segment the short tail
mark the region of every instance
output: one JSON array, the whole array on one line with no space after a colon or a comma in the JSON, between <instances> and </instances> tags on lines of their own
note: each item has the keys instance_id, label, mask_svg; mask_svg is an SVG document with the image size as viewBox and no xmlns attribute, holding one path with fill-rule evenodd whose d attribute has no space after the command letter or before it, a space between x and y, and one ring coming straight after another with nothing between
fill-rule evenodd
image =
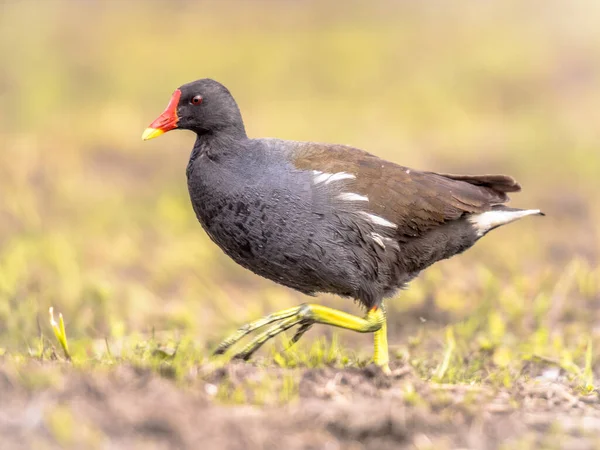
<instances>
[{"instance_id":1,"label":"short tail","mask_svg":"<svg viewBox=\"0 0 600 450\"><path fill-rule=\"evenodd\" d=\"M492 230L501 226L531 215L537 215L544 216L545 214L538 209L533 209L525 210L507 207L500 205L492 207L491 211L470 215L468 219L476 230L478 236L482 236Z\"/></svg>"}]
</instances>

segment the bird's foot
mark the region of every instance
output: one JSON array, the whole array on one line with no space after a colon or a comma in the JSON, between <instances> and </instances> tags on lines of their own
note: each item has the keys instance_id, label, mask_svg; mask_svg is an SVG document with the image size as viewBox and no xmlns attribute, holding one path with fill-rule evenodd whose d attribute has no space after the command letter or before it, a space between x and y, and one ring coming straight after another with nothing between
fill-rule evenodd
<instances>
[{"instance_id":1,"label":"bird's foot","mask_svg":"<svg viewBox=\"0 0 600 450\"><path fill-rule=\"evenodd\" d=\"M385 312L381 309L374 309L368 312L364 319L338 310L315 304L304 304L297 307L287 309L269 315L243 326L221 343L214 352L215 355L223 354L244 337L250 333L276 321L274 325L254 338L250 343L234 356L235 359L248 360L265 342L279 334L295 326L300 325L290 342L291 346L298 341L311 326L316 323L326 324L361 332L375 332L381 329L385 321ZM385 355L387 359L387 345Z\"/></svg>"}]
</instances>

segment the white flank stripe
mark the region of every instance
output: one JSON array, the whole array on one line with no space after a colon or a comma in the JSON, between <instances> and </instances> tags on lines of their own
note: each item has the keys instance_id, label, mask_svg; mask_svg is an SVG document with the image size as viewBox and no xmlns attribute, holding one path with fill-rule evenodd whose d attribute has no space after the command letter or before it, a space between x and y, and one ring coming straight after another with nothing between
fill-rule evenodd
<instances>
[{"instance_id":1,"label":"white flank stripe","mask_svg":"<svg viewBox=\"0 0 600 450\"><path fill-rule=\"evenodd\" d=\"M540 214L540 210L536 209L537 210L506 211L499 210L489 211L483 213L470 215L468 219L474 227L477 232L478 236L482 236L487 232L494 228L514 221L526 216Z\"/></svg>"},{"instance_id":2,"label":"white flank stripe","mask_svg":"<svg viewBox=\"0 0 600 450\"><path fill-rule=\"evenodd\" d=\"M357 178L353 175L345 172L339 172L334 174L321 172L322 171L313 170L314 178L314 183L316 184L323 183L328 184L332 182L347 179L353 179Z\"/></svg>"},{"instance_id":3,"label":"white flank stripe","mask_svg":"<svg viewBox=\"0 0 600 450\"><path fill-rule=\"evenodd\" d=\"M334 173L328 180L326 180L325 184L328 184L334 181L337 181L345 179L356 179L355 175L344 172Z\"/></svg>"},{"instance_id":4,"label":"white flank stripe","mask_svg":"<svg viewBox=\"0 0 600 450\"><path fill-rule=\"evenodd\" d=\"M371 233L371 236L375 243L379 245L382 249L385 249L385 247L382 236L376 233Z\"/></svg>"},{"instance_id":5,"label":"white flank stripe","mask_svg":"<svg viewBox=\"0 0 600 450\"><path fill-rule=\"evenodd\" d=\"M339 195L338 194L337 199L348 201L369 201L368 197L367 196L363 196L359 194L353 193L343 193Z\"/></svg>"},{"instance_id":6,"label":"white flank stripe","mask_svg":"<svg viewBox=\"0 0 600 450\"><path fill-rule=\"evenodd\" d=\"M365 212L361 212L361 214L367 217L374 224L392 228L397 228L397 225L379 216L375 215Z\"/></svg>"},{"instance_id":7,"label":"white flank stripe","mask_svg":"<svg viewBox=\"0 0 600 450\"><path fill-rule=\"evenodd\" d=\"M321 183L328 179L331 175L331 174L318 171L314 170L316 171L313 171L314 177L314 183L317 184Z\"/></svg>"}]
</instances>

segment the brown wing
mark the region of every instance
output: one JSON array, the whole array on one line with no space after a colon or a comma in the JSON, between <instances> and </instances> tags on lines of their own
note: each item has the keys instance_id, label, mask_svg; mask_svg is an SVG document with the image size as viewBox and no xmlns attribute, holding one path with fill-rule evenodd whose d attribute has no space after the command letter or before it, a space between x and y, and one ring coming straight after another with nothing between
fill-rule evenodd
<instances>
[{"instance_id":1,"label":"brown wing","mask_svg":"<svg viewBox=\"0 0 600 450\"><path fill-rule=\"evenodd\" d=\"M466 175L444 174L437 174L458 181L463 181L473 185L485 187L497 192L501 192L505 193L510 192L517 192L521 190L521 186L512 177L504 175Z\"/></svg>"},{"instance_id":2,"label":"brown wing","mask_svg":"<svg viewBox=\"0 0 600 450\"><path fill-rule=\"evenodd\" d=\"M508 202L507 192L515 192L520 190L520 186L513 178L502 175L485 175L479 176L440 174L413 170L381 159L364 151L347 146L307 143L298 148L295 154L294 163L297 168L328 173L347 172L357 177L352 182L352 192L367 196L369 200L369 211L397 225L398 236L417 236L440 224L460 218L466 213L477 213L489 210L492 206Z\"/></svg>"}]
</instances>

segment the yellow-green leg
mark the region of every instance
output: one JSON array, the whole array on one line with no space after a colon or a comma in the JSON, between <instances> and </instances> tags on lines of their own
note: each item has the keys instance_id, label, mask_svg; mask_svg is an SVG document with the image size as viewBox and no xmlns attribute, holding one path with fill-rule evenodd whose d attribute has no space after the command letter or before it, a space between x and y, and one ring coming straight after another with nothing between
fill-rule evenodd
<instances>
[{"instance_id":1,"label":"yellow-green leg","mask_svg":"<svg viewBox=\"0 0 600 450\"><path fill-rule=\"evenodd\" d=\"M222 354L248 334L266 325L277 322L255 338L235 356L235 358L248 359L268 340L280 333L297 325L301 326L292 339L292 343L296 342L313 324L318 323L335 326L363 333L371 332L375 333L375 349L374 362L389 372L388 364L387 339L385 328L385 311L382 307L369 310L364 318L359 317L331 308L315 304L306 304L284 310L277 312L243 326L221 343L213 353Z\"/></svg>"},{"instance_id":2,"label":"yellow-green leg","mask_svg":"<svg viewBox=\"0 0 600 450\"><path fill-rule=\"evenodd\" d=\"M383 314L383 321L380 328L374 332L374 354L373 359L375 364L381 367L384 372L388 374L391 373L389 366L389 357L387 337L387 322L385 308L383 301L379 308Z\"/></svg>"},{"instance_id":3,"label":"yellow-green leg","mask_svg":"<svg viewBox=\"0 0 600 450\"><path fill-rule=\"evenodd\" d=\"M232 346L248 334L268 324L291 317L297 314L300 308L301 307L294 307L274 313L240 327L237 331L221 342L221 343L214 352L215 355L223 354Z\"/></svg>"}]
</instances>

